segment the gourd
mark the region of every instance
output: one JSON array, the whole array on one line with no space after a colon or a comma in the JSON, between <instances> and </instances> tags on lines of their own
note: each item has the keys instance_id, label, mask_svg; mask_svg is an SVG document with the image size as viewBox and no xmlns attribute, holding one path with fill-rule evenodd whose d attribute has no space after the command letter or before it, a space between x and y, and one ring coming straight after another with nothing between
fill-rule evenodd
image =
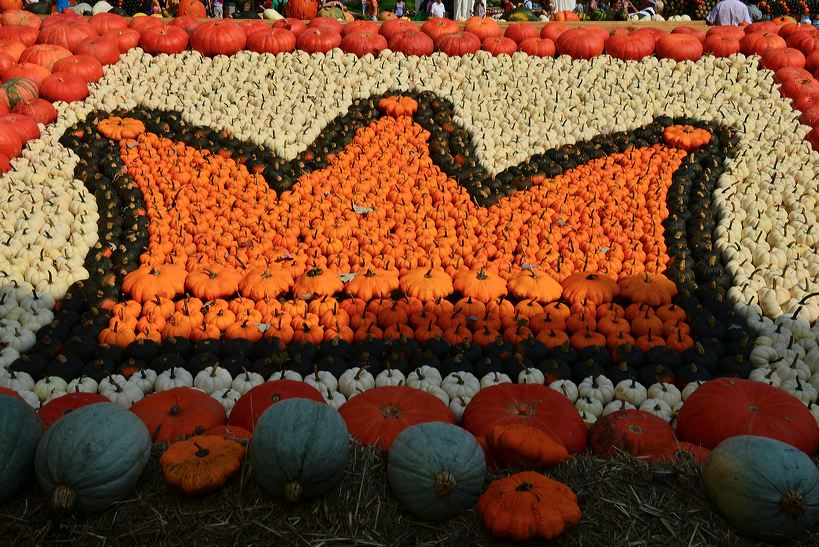
<instances>
[{"instance_id":1,"label":"gourd","mask_svg":"<svg viewBox=\"0 0 819 547\"><path fill-rule=\"evenodd\" d=\"M326 493L336 485L342 478L348 457L349 435L344 421L336 410L325 404L297 398L282 401L270 407L259 419L253 431L250 449L250 456L256 480L265 491L291 502L311 499Z\"/></svg>"},{"instance_id":2,"label":"gourd","mask_svg":"<svg viewBox=\"0 0 819 547\"><path fill-rule=\"evenodd\" d=\"M60 511L70 511L74 509L90 512L100 511L125 498L136 485L150 456L151 443L147 428L134 414L113 403L97 403L77 409L53 424L44 434L36 450L35 469L40 487L51 500L53 509Z\"/></svg>"},{"instance_id":3,"label":"gourd","mask_svg":"<svg viewBox=\"0 0 819 547\"><path fill-rule=\"evenodd\" d=\"M21 398L0 394L0 503L7 501L17 494L22 487L27 484L32 472L36 448L43 431L43 426L40 420L29 405Z\"/></svg>"},{"instance_id":4,"label":"gourd","mask_svg":"<svg viewBox=\"0 0 819 547\"><path fill-rule=\"evenodd\" d=\"M795 447L774 439L750 435L741 435L725 440L713 449L703 468L703 478L710 500L723 516L742 533L772 541L781 541L794 538L813 526L819 517L819 472L811 459Z\"/></svg>"},{"instance_id":5,"label":"gourd","mask_svg":"<svg viewBox=\"0 0 819 547\"><path fill-rule=\"evenodd\" d=\"M446 520L473 506L482 491L486 465L483 451L474 437L458 426L437 422L429 422L408 427L397 437L388 454L387 476L393 492L401 503L410 513L424 520Z\"/></svg>"}]
</instances>

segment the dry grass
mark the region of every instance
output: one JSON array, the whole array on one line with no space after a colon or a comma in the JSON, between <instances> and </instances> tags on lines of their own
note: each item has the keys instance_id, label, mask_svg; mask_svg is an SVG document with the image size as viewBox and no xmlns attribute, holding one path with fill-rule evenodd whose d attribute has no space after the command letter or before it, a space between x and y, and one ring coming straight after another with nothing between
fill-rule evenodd
<instances>
[{"instance_id":1,"label":"dry grass","mask_svg":"<svg viewBox=\"0 0 819 547\"><path fill-rule=\"evenodd\" d=\"M75 545L308 545L312 546L369 545L407 546L424 545L471 546L492 543L474 509L444 523L426 523L408 517L386 487L385 460L382 453L356 446L344 482L328 496L311 503L289 505L263 494L254 482L248 465L223 491L203 498L188 498L166 488L157 459L153 457L139 487L129 499L100 515L59 519L50 510L42 493L37 490L0 507L0 536L4 545L70 544ZM733 533L717 514L708 509L697 466L685 460L672 465L650 465L626 456L607 461L584 454L548 471L548 475L569 485L577 493L584 516L581 524L551 544L555 545L610 546L702 546L755 545ZM803 545L819 545L819 533L803 538Z\"/></svg>"}]
</instances>

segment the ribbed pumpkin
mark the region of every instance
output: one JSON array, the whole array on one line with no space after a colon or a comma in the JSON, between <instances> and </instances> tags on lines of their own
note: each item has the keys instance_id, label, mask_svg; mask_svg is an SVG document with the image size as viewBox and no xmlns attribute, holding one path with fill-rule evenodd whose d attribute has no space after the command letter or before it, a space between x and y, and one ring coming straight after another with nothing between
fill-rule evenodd
<instances>
[{"instance_id":1,"label":"ribbed pumpkin","mask_svg":"<svg viewBox=\"0 0 819 547\"><path fill-rule=\"evenodd\" d=\"M278 497L283 497L291 502L318 497L332 489L342 478L348 460L349 435L344 421L335 409L327 405L306 399L298 398L287 400L270 407L260 418L253 433L250 449L250 456L256 480L264 490Z\"/></svg>"},{"instance_id":2,"label":"ribbed pumpkin","mask_svg":"<svg viewBox=\"0 0 819 547\"><path fill-rule=\"evenodd\" d=\"M793 446L765 437L743 435L730 438L718 445L711 453L703 468L703 479L710 499L722 515L742 533L774 541L782 541L799 535L813 526L819 517L819 472L811 459Z\"/></svg>"},{"instance_id":3,"label":"ribbed pumpkin","mask_svg":"<svg viewBox=\"0 0 819 547\"><path fill-rule=\"evenodd\" d=\"M284 400L296 398L303 398L323 403L324 399L317 389L306 383L285 379L281 379L264 383L251 389L238 400L232 411L228 421L230 425L241 427L249 431L254 431L255 427L262 416L268 408Z\"/></svg>"},{"instance_id":4,"label":"ribbed pumpkin","mask_svg":"<svg viewBox=\"0 0 819 547\"><path fill-rule=\"evenodd\" d=\"M410 513L425 520L446 520L471 507L475 504L482 490L486 466L483 452L477 440L469 433L455 425L439 422L431 422L412 426L404 430L393 443L388 456L388 477L391 488L398 499Z\"/></svg>"},{"instance_id":5,"label":"ribbed pumpkin","mask_svg":"<svg viewBox=\"0 0 819 547\"><path fill-rule=\"evenodd\" d=\"M168 443L194 435L198 435L213 427L225 424L227 418L224 410L217 400L200 391L185 387L178 387L149 395L134 404L130 410L143 422L150 432L153 443Z\"/></svg>"},{"instance_id":6,"label":"ribbed pumpkin","mask_svg":"<svg viewBox=\"0 0 819 547\"><path fill-rule=\"evenodd\" d=\"M78 409L91 404L103 402L108 402L108 399L102 395L95 393L73 392L52 400L42 406L38 413L46 428L50 427L51 425L70 413Z\"/></svg>"},{"instance_id":7,"label":"ribbed pumpkin","mask_svg":"<svg viewBox=\"0 0 819 547\"><path fill-rule=\"evenodd\" d=\"M135 487L150 456L151 444L147 428L133 413L113 403L97 403L77 409L52 425L43 436L37 448L35 463L35 469L41 489L51 498L53 507L61 512L76 509L90 512L103 510L112 504L125 498Z\"/></svg>"},{"instance_id":8,"label":"ribbed pumpkin","mask_svg":"<svg viewBox=\"0 0 819 547\"><path fill-rule=\"evenodd\" d=\"M36 448L43 431L42 423L28 404L22 398L0 394L0 504L12 498L28 481L31 475Z\"/></svg>"}]
</instances>

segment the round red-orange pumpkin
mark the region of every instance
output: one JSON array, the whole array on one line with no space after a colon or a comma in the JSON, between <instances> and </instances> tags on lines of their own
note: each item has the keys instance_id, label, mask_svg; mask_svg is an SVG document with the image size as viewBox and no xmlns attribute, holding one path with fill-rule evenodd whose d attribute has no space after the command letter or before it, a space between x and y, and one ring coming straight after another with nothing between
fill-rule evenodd
<instances>
[{"instance_id":1,"label":"round red-orange pumpkin","mask_svg":"<svg viewBox=\"0 0 819 547\"><path fill-rule=\"evenodd\" d=\"M723 378L707 382L699 387L687 400L678 417L677 431L681 440L712 449L725 439L738 435L754 435L770 437L792 445L812 456L819 445L819 430L809 410L796 398L782 390L760 382L731 378Z\"/></svg>"},{"instance_id":2,"label":"round red-orange pumpkin","mask_svg":"<svg viewBox=\"0 0 819 547\"><path fill-rule=\"evenodd\" d=\"M110 402L105 396L95 393L72 392L52 400L43 405L38 412L38 414L46 428L64 416L77 409L87 405L102 402Z\"/></svg>"},{"instance_id":3,"label":"round red-orange pumpkin","mask_svg":"<svg viewBox=\"0 0 819 547\"><path fill-rule=\"evenodd\" d=\"M482 41L488 38L502 36L503 32L499 24L494 20L490 18L472 17L466 20L464 27L464 31L469 32L477 36Z\"/></svg>"},{"instance_id":4,"label":"round red-orange pumpkin","mask_svg":"<svg viewBox=\"0 0 819 547\"><path fill-rule=\"evenodd\" d=\"M519 50L531 56L546 57L552 57L555 55L556 49L554 42L547 38L528 38L519 43Z\"/></svg>"},{"instance_id":5,"label":"round red-orange pumpkin","mask_svg":"<svg viewBox=\"0 0 819 547\"><path fill-rule=\"evenodd\" d=\"M819 124L819 106L815 106L810 108L803 111L800 117L800 122L815 129Z\"/></svg>"},{"instance_id":6,"label":"round red-orange pumpkin","mask_svg":"<svg viewBox=\"0 0 819 547\"><path fill-rule=\"evenodd\" d=\"M178 27L183 29L189 34L200 24L199 20L193 17L185 15L186 16L175 17L169 24L169 25Z\"/></svg>"},{"instance_id":7,"label":"round red-orange pumpkin","mask_svg":"<svg viewBox=\"0 0 819 547\"><path fill-rule=\"evenodd\" d=\"M148 53L153 55L162 54L175 54L180 53L186 50L188 45L189 37L188 33L183 29L177 26L169 25L163 25L148 28L143 30L141 34L139 44L142 49Z\"/></svg>"},{"instance_id":8,"label":"round red-orange pumpkin","mask_svg":"<svg viewBox=\"0 0 819 547\"><path fill-rule=\"evenodd\" d=\"M572 28L561 34L556 41L556 48L559 55L567 55L574 59L590 59L603 53L605 41L598 32L592 32L582 28Z\"/></svg>"},{"instance_id":9,"label":"round red-orange pumpkin","mask_svg":"<svg viewBox=\"0 0 819 547\"><path fill-rule=\"evenodd\" d=\"M150 17L133 17L130 22L129 27L141 33L144 29L154 26L160 26L164 24L162 19L158 18Z\"/></svg>"},{"instance_id":10,"label":"round red-orange pumpkin","mask_svg":"<svg viewBox=\"0 0 819 547\"><path fill-rule=\"evenodd\" d=\"M762 21L758 22L752 23L744 27L744 32L748 34L760 32L778 33L779 29L779 25L771 21Z\"/></svg>"},{"instance_id":11,"label":"round red-orange pumpkin","mask_svg":"<svg viewBox=\"0 0 819 547\"><path fill-rule=\"evenodd\" d=\"M466 32L455 32L441 35L434 41L436 51L442 52L449 56L460 56L474 53L481 49L481 43L476 35Z\"/></svg>"},{"instance_id":12,"label":"round red-orange pumpkin","mask_svg":"<svg viewBox=\"0 0 819 547\"><path fill-rule=\"evenodd\" d=\"M297 48L308 53L326 53L340 45L342 39L339 33L330 30L326 30L319 28L314 27L306 29L297 36Z\"/></svg>"},{"instance_id":13,"label":"round red-orange pumpkin","mask_svg":"<svg viewBox=\"0 0 819 547\"><path fill-rule=\"evenodd\" d=\"M228 425L240 427L252 432L259 418L272 405L284 399L299 398L304 398L319 402L325 402L320 392L310 385L305 383L291 380L282 379L264 383L251 389L240 398L232 410L228 421Z\"/></svg>"},{"instance_id":14,"label":"round red-orange pumpkin","mask_svg":"<svg viewBox=\"0 0 819 547\"><path fill-rule=\"evenodd\" d=\"M706 37L706 32L694 27L683 25L674 28L671 32L671 34L686 34L694 37L703 43Z\"/></svg>"},{"instance_id":15,"label":"round red-orange pumpkin","mask_svg":"<svg viewBox=\"0 0 819 547\"><path fill-rule=\"evenodd\" d=\"M51 101L58 101L71 102L84 100L88 95L88 87L86 82L80 77L75 75L64 73L49 75L42 83L40 87L40 96Z\"/></svg>"},{"instance_id":16,"label":"round red-orange pumpkin","mask_svg":"<svg viewBox=\"0 0 819 547\"><path fill-rule=\"evenodd\" d=\"M374 33L379 33L380 29L379 25L377 22L366 20L355 20L344 25L341 32L342 38L353 32L362 32L364 31ZM385 38L390 39L386 35Z\"/></svg>"},{"instance_id":17,"label":"round red-orange pumpkin","mask_svg":"<svg viewBox=\"0 0 819 547\"><path fill-rule=\"evenodd\" d=\"M106 12L102 12L94 15L89 19L89 24L91 24L100 35L111 30L115 30L128 27L128 20L120 15Z\"/></svg>"},{"instance_id":18,"label":"round red-orange pumpkin","mask_svg":"<svg viewBox=\"0 0 819 547\"><path fill-rule=\"evenodd\" d=\"M226 424L226 414L220 403L203 392L191 388L179 387L149 395L133 404L131 411L139 417L147 427L154 443L169 443L194 435L201 434L209 429Z\"/></svg>"},{"instance_id":19,"label":"round red-orange pumpkin","mask_svg":"<svg viewBox=\"0 0 819 547\"><path fill-rule=\"evenodd\" d=\"M246 35L240 26L231 20L226 19L220 20L206 21L195 28L190 37L191 48L206 56L227 55L232 55L243 49L246 43Z\"/></svg>"},{"instance_id":20,"label":"round red-orange pumpkin","mask_svg":"<svg viewBox=\"0 0 819 547\"><path fill-rule=\"evenodd\" d=\"M494 425L506 423L522 423L542 430L571 451L580 452L586 447L586 428L577 411L568 399L553 389L540 384L515 384L507 383L495 385L480 391L469 403L463 417L463 427L476 436L485 436Z\"/></svg>"},{"instance_id":21,"label":"round red-orange pumpkin","mask_svg":"<svg viewBox=\"0 0 819 547\"><path fill-rule=\"evenodd\" d=\"M560 11L554 14L551 18L552 21L579 21L580 19L578 14L572 11L564 10L565 11Z\"/></svg>"},{"instance_id":22,"label":"round red-orange pumpkin","mask_svg":"<svg viewBox=\"0 0 819 547\"><path fill-rule=\"evenodd\" d=\"M384 22L380 27L379 32L386 37L389 41L396 35L408 31L419 31L419 27L417 26L411 21L401 18L403 19L395 19Z\"/></svg>"},{"instance_id":23,"label":"round red-orange pumpkin","mask_svg":"<svg viewBox=\"0 0 819 547\"><path fill-rule=\"evenodd\" d=\"M423 56L432 54L434 50L434 42L428 35L415 28L413 30L409 30L395 34L389 39L389 48L393 51L402 53L406 55L410 55Z\"/></svg>"},{"instance_id":24,"label":"round red-orange pumpkin","mask_svg":"<svg viewBox=\"0 0 819 547\"><path fill-rule=\"evenodd\" d=\"M44 125L48 125L57 119L57 112L53 105L47 100L38 98L18 103L12 110L12 112L22 114L30 117L38 123L42 123Z\"/></svg>"},{"instance_id":25,"label":"round red-orange pumpkin","mask_svg":"<svg viewBox=\"0 0 819 547\"><path fill-rule=\"evenodd\" d=\"M82 55L89 55L97 59L103 65L115 64L119 59L120 54L118 41L113 36L97 36L85 40L75 49L75 54Z\"/></svg>"},{"instance_id":26,"label":"round red-orange pumpkin","mask_svg":"<svg viewBox=\"0 0 819 547\"><path fill-rule=\"evenodd\" d=\"M531 23L513 23L508 26L504 32L504 36L513 40L518 44L529 38L536 38L540 37L540 31L536 26Z\"/></svg>"},{"instance_id":27,"label":"round red-orange pumpkin","mask_svg":"<svg viewBox=\"0 0 819 547\"><path fill-rule=\"evenodd\" d=\"M239 25L245 33L246 36L248 36L256 31L266 29L271 27L265 22L259 19L248 19L239 21Z\"/></svg>"},{"instance_id":28,"label":"round red-orange pumpkin","mask_svg":"<svg viewBox=\"0 0 819 547\"><path fill-rule=\"evenodd\" d=\"M770 70L776 71L780 69L789 67L798 68L804 68L806 59L802 52L796 49L790 48L767 49L762 55L762 66Z\"/></svg>"},{"instance_id":29,"label":"round red-orange pumpkin","mask_svg":"<svg viewBox=\"0 0 819 547\"><path fill-rule=\"evenodd\" d=\"M329 17L317 17L308 22L308 28L317 28L334 32L341 34L344 26L339 20Z\"/></svg>"},{"instance_id":30,"label":"round red-orange pumpkin","mask_svg":"<svg viewBox=\"0 0 819 547\"><path fill-rule=\"evenodd\" d=\"M290 18L286 18L279 20L275 21L272 26L274 28L282 28L291 31L296 37L308 27L302 20Z\"/></svg>"},{"instance_id":31,"label":"round red-orange pumpkin","mask_svg":"<svg viewBox=\"0 0 819 547\"><path fill-rule=\"evenodd\" d=\"M35 29L39 29L42 23L40 19L36 14L20 9L10 9L5 11L4 11L0 17L0 25L5 26L10 26L14 25L27 26L31 27Z\"/></svg>"},{"instance_id":32,"label":"round red-orange pumpkin","mask_svg":"<svg viewBox=\"0 0 819 547\"><path fill-rule=\"evenodd\" d=\"M309 20L313 19L317 16L318 8L318 0L288 0L285 7L285 13L287 17L302 20Z\"/></svg>"},{"instance_id":33,"label":"round red-orange pumpkin","mask_svg":"<svg viewBox=\"0 0 819 547\"><path fill-rule=\"evenodd\" d=\"M72 56L72 52L60 46L48 44L37 44L27 48L21 55L19 61L21 63L31 63L39 65L51 71L55 63L59 60L68 57Z\"/></svg>"},{"instance_id":34,"label":"round red-orange pumpkin","mask_svg":"<svg viewBox=\"0 0 819 547\"><path fill-rule=\"evenodd\" d=\"M458 32L460 29L459 25L453 20L445 18L431 18L422 25L421 30L423 32L430 36L434 41L439 37L443 35Z\"/></svg>"},{"instance_id":35,"label":"round red-orange pumpkin","mask_svg":"<svg viewBox=\"0 0 819 547\"><path fill-rule=\"evenodd\" d=\"M741 48L741 52L746 55L760 55L770 48L786 48L786 41L775 33L767 32L752 32L743 37L740 42Z\"/></svg>"},{"instance_id":36,"label":"round red-orange pumpkin","mask_svg":"<svg viewBox=\"0 0 819 547\"><path fill-rule=\"evenodd\" d=\"M713 35L707 36L704 42L704 50L712 54L717 57L727 57L739 53L741 48L740 41L728 34L715 34Z\"/></svg>"},{"instance_id":37,"label":"round red-orange pumpkin","mask_svg":"<svg viewBox=\"0 0 819 547\"><path fill-rule=\"evenodd\" d=\"M14 59L9 55L5 53L0 53L0 73L14 65L15 63Z\"/></svg>"},{"instance_id":38,"label":"round red-orange pumpkin","mask_svg":"<svg viewBox=\"0 0 819 547\"><path fill-rule=\"evenodd\" d=\"M290 31L283 28L270 28L256 31L248 36L246 46L248 50L260 53L267 53L276 54L293 51L296 46L296 36Z\"/></svg>"},{"instance_id":39,"label":"round red-orange pumpkin","mask_svg":"<svg viewBox=\"0 0 819 547\"><path fill-rule=\"evenodd\" d=\"M651 55L654 53L655 41L652 35L646 33L642 34L628 33L630 34L619 34L610 36L605 42L604 47L607 54L613 57L624 60L639 60Z\"/></svg>"},{"instance_id":40,"label":"round red-orange pumpkin","mask_svg":"<svg viewBox=\"0 0 819 547\"><path fill-rule=\"evenodd\" d=\"M103 35L113 37L117 42L120 53L124 53L137 46L140 38L140 33L136 30L132 28L126 28L122 29L118 29L113 31L108 31Z\"/></svg>"},{"instance_id":41,"label":"round red-orange pumpkin","mask_svg":"<svg viewBox=\"0 0 819 547\"><path fill-rule=\"evenodd\" d=\"M781 94L792 99L797 99L808 96L815 96L819 95L819 81L812 77L799 77L784 80L781 86Z\"/></svg>"},{"instance_id":42,"label":"round red-orange pumpkin","mask_svg":"<svg viewBox=\"0 0 819 547\"><path fill-rule=\"evenodd\" d=\"M648 412L634 409L624 409L605 416L596 421L589 430L588 441L589 448L597 455L612 457L622 451L637 457L650 455L659 449L677 443L673 428L664 420Z\"/></svg>"},{"instance_id":43,"label":"round red-orange pumpkin","mask_svg":"<svg viewBox=\"0 0 819 547\"><path fill-rule=\"evenodd\" d=\"M15 63L19 61L20 56L27 46L23 42L16 40L4 40L0 42L0 52L8 55L12 58Z\"/></svg>"},{"instance_id":44,"label":"round red-orange pumpkin","mask_svg":"<svg viewBox=\"0 0 819 547\"><path fill-rule=\"evenodd\" d=\"M30 46L36 43L38 39L39 33L38 29L33 27L21 25L12 25L0 27L0 41L17 41L21 42L26 46Z\"/></svg>"},{"instance_id":45,"label":"round red-orange pumpkin","mask_svg":"<svg viewBox=\"0 0 819 547\"><path fill-rule=\"evenodd\" d=\"M59 24L41 28L37 41L43 44L51 44L60 46L74 53L76 47L86 39L92 37L97 36L98 32L90 24L83 22L73 22L69 24Z\"/></svg>"},{"instance_id":46,"label":"round red-orange pumpkin","mask_svg":"<svg viewBox=\"0 0 819 547\"><path fill-rule=\"evenodd\" d=\"M101 63L94 57L87 55L73 55L60 60L54 64L53 73L66 73L78 76L88 83L96 82L102 77L103 73Z\"/></svg>"},{"instance_id":47,"label":"round red-orange pumpkin","mask_svg":"<svg viewBox=\"0 0 819 547\"><path fill-rule=\"evenodd\" d=\"M387 49L388 45L386 38L377 32L365 31L356 31L350 33L343 37L339 48L346 53L354 53L358 58L370 54L376 57L382 50Z\"/></svg>"},{"instance_id":48,"label":"round red-orange pumpkin","mask_svg":"<svg viewBox=\"0 0 819 547\"><path fill-rule=\"evenodd\" d=\"M709 28L706 33L706 37L717 36L729 36L739 41L745 36L746 32L741 27L730 25L722 25Z\"/></svg>"},{"instance_id":49,"label":"round red-orange pumpkin","mask_svg":"<svg viewBox=\"0 0 819 547\"><path fill-rule=\"evenodd\" d=\"M658 39L655 45L655 53L660 58L667 58L672 59L678 62L685 61L697 61L702 57L703 51L703 46L699 39L687 34L669 34Z\"/></svg>"},{"instance_id":50,"label":"round red-orange pumpkin","mask_svg":"<svg viewBox=\"0 0 819 547\"><path fill-rule=\"evenodd\" d=\"M555 42L560 35L568 30L567 26L559 22L550 22L543 26L540 32L540 37L549 39Z\"/></svg>"},{"instance_id":51,"label":"round red-orange pumpkin","mask_svg":"<svg viewBox=\"0 0 819 547\"><path fill-rule=\"evenodd\" d=\"M483 40L481 44L481 49L490 52L493 56L504 55L512 55L517 51L518 47L513 39L500 36L490 37Z\"/></svg>"}]
</instances>

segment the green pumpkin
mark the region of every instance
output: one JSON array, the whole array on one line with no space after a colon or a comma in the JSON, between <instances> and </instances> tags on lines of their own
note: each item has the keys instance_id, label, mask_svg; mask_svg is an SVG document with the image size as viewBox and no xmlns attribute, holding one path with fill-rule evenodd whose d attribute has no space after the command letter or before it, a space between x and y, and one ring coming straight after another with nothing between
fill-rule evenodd
<instances>
[{"instance_id":1,"label":"green pumpkin","mask_svg":"<svg viewBox=\"0 0 819 547\"><path fill-rule=\"evenodd\" d=\"M409 427L400 434L391 446L388 457L388 479L394 494L406 509L418 517L427 520L444 520L452 517L474 505L482 491L485 474L485 459L483 451L475 438L467 431L457 426L439 422L428 422Z\"/></svg>"},{"instance_id":2,"label":"green pumpkin","mask_svg":"<svg viewBox=\"0 0 819 547\"><path fill-rule=\"evenodd\" d=\"M503 16L504 20L515 22L532 21L537 21L538 17L534 15L532 11L523 6L519 6Z\"/></svg>"},{"instance_id":3,"label":"green pumpkin","mask_svg":"<svg viewBox=\"0 0 819 547\"><path fill-rule=\"evenodd\" d=\"M44 434L36 452L35 469L41 489L51 498L54 509L60 511L80 510L89 512L100 511L125 498L135 487L150 456L151 444L148 430L139 418L129 411L113 403L96 403L75 410L54 423Z\"/></svg>"},{"instance_id":4,"label":"green pumpkin","mask_svg":"<svg viewBox=\"0 0 819 547\"><path fill-rule=\"evenodd\" d=\"M338 20L342 22L346 22L346 18L343 11L339 8L335 7L331 7L327 8L322 8L318 13L318 17L327 17L332 18Z\"/></svg>"},{"instance_id":5,"label":"green pumpkin","mask_svg":"<svg viewBox=\"0 0 819 547\"><path fill-rule=\"evenodd\" d=\"M27 484L31 474L37 445L43 432L42 424L39 418L29 405L21 398L14 396L0 395L0 503L7 501L17 494L22 487Z\"/></svg>"},{"instance_id":6,"label":"green pumpkin","mask_svg":"<svg viewBox=\"0 0 819 547\"><path fill-rule=\"evenodd\" d=\"M811 459L805 453L786 443L765 437L755 436L736 436L723 441L711 453L703 468L703 479L710 499L726 520L744 534L758 537L773 541L781 541L798 536L813 526L819 516L819 472Z\"/></svg>"},{"instance_id":7,"label":"green pumpkin","mask_svg":"<svg viewBox=\"0 0 819 547\"><path fill-rule=\"evenodd\" d=\"M350 438L345 422L337 411L325 404L301 398L294 398L277 403L264 412L257 423L251 440L250 457L257 482L268 492L292 502L317 497L329 491L342 479L347 463Z\"/></svg>"}]
</instances>

